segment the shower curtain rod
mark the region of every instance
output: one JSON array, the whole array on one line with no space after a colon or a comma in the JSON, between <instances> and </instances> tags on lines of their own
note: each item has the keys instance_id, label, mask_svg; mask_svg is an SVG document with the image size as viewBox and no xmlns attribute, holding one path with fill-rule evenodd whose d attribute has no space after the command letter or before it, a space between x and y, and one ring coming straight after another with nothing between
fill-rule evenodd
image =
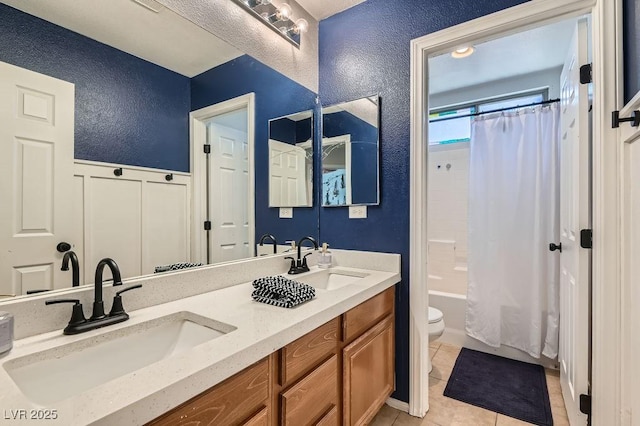
<instances>
[{"instance_id":1,"label":"shower curtain rod","mask_svg":"<svg viewBox=\"0 0 640 426\"><path fill-rule=\"evenodd\" d=\"M474 117L486 114L507 111L524 108L541 105L545 105L555 103L560 101L560 98L556 99L548 100L530 104L511 107L482 112L458 116L454 116L440 119L429 120L429 122L440 122L445 121L462 118Z\"/></svg>"}]
</instances>

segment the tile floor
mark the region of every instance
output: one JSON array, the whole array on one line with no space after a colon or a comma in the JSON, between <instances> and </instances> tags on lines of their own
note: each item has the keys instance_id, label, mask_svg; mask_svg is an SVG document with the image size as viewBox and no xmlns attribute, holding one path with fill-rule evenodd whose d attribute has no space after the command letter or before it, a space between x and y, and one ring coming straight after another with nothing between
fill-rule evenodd
<instances>
[{"instance_id":1,"label":"tile floor","mask_svg":"<svg viewBox=\"0 0 640 426\"><path fill-rule=\"evenodd\" d=\"M453 399L443 396L443 392L461 348L442 343L435 342L430 345L433 368L429 378L429 387L430 409L424 419L414 417L385 405L371 423L372 426L454 426L458 425L489 426L507 426L528 425L528 423ZM554 426L568 426L569 424L560 387L559 372L547 369L546 374Z\"/></svg>"}]
</instances>

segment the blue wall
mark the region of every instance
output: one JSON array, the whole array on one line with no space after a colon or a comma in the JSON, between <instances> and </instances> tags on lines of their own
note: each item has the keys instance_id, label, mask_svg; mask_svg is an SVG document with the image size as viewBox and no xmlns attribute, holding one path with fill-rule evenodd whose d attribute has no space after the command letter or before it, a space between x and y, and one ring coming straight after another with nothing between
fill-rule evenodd
<instances>
[{"instance_id":1,"label":"blue wall","mask_svg":"<svg viewBox=\"0 0 640 426\"><path fill-rule=\"evenodd\" d=\"M270 132L269 137L274 140L291 144L295 144L308 141L311 138L313 126L312 119L308 118L303 120L295 121L285 117L270 122Z\"/></svg>"},{"instance_id":2,"label":"blue wall","mask_svg":"<svg viewBox=\"0 0 640 426\"><path fill-rule=\"evenodd\" d=\"M306 235L318 236L318 222L317 191L314 191L314 208L294 208L294 219L279 219L278 208L268 208L268 123L270 119L316 108L316 94L251 57L245 55L192 78L191 95L191 109L195 110L249 93L255 92L255 175L256 236L268 233L275 235L279 243L291 239L297 240ZM313 169L320 170L317 157ZM314 117L318 117L317 110Z\"/></svg>"},{"instance_id":3,"label":"blue wall","mask_svg":"<svg viewBox=\"0 0 640 426\"><path fill-rule=\"evenodd\" d=\"M381 173L381 205L368 208L368 218L363 220L348 220L348 209L322 208L320 212L321 239L336 248L347 248L402 253L402 280L397 289L396 352L396 391L393 397L408 402L409 390L409 289L408 283L409 267L409 202L410 58L410 40L417 37L525 2L524 0L490 0L473 2L461 0L421 1L409 0L370 0L320 22L320 97L326 106L378 93L381 97Z\"/></svg>"},{"instance_id":4,"label":"blue wall","mask_svg":"<svg viewBox=\"0 0 640 426\"><path fill-rule=\"evenodd\" d=\"M634 95L640 91L640 0L623 0L624 32L624 45L625 57L624 66L625 88L625 103L631 100Z\"/></svg>"},{"instance_id":5,"label":"blue wall","mask_svg":"<svg viewBox=\"0 0 640 426\"><path fill-rule=\"evenodd\" d=\"M75 84L75 158L182 171L189 171L189 155L188 116L190 109L190 79L183 76L66 29L0 3L0 61L5 62L70 82Z\"/></svg>"},{"instance_id":6,"label":"blue wall","mask_svg":"<svg viewBox=\"0 0 640 426\"><path fill-rule=\"evenodd\" d=\"M378 200L377 194L378 190L378 129L363 120L346 111L340 111L323 115L322 131L323 137L334 137L347 134L351 134L351 180L352 204L375 204Z\"/></svg>"}]
</instances>

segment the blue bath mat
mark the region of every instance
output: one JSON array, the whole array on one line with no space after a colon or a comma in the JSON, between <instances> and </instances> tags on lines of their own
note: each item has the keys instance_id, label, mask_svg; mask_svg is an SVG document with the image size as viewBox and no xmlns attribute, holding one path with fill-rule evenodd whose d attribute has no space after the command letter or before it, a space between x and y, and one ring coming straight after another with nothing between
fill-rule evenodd
<instances>
[{"instance_id":1,"label":"blue bath mat","mask_svg":"<svg viewBox=\"0 0 640 426\"><path fill-rule=\"evenodd\" d=\"M513 360L469 349L463 348L458 356L452 373L444 391L445 396L452 398L524 421L542 426L552 426L553 422L544 368L538 365Z\"/></svg>"}]
</instances>

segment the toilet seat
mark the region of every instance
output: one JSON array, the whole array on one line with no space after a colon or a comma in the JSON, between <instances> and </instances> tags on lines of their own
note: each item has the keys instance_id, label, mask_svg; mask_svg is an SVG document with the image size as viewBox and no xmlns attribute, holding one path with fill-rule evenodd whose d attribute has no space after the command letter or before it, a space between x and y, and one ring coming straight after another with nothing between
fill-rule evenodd
<instances>
[{"instance_id":1,"label":"toilet seat","mask_svg":"<svg viewBox=\"0 0 640 426\"><path fill-rule=\"evenodd\" d=\"M443 313L439 310L437 308L429 307L428 310L428 323L431 324L437 323L443 319Z\"/></svg>"}]
</instances>

